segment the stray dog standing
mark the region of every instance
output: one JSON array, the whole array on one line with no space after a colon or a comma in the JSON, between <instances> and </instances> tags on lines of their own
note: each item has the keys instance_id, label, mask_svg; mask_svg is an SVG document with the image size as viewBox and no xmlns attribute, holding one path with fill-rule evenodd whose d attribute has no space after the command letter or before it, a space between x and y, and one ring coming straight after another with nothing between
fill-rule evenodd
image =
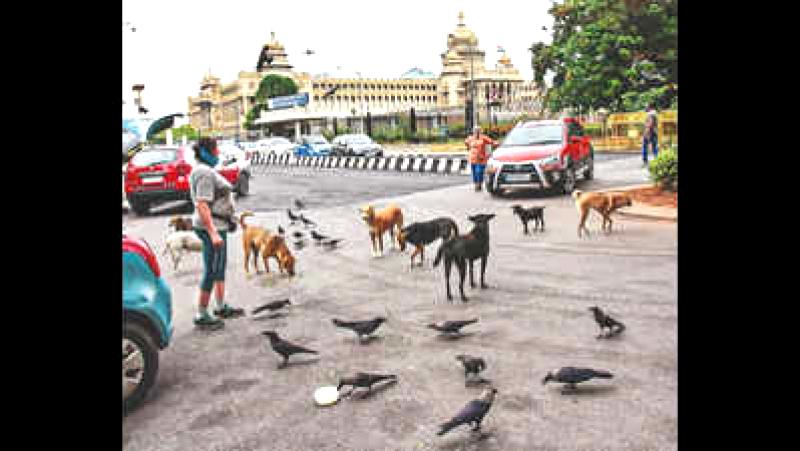
<instances>
[{"instance_id":1,"label":"stray dog standing","mask_svg":"<svg viewBox=\"0 0 800 451\"><path fill-rule=\"evenodd\" d=\"M401 209L394 204L390 204L383 210L377 211L370 205L360 209L361 217L369 227L373 257L383 256L383 234L388 230L390 234L393 248L395 242L394 233L395 227L398 232L398 237L403 225L403 215Z\"/></svg>"},{"instance_id":2,"label":"stray dog standing","mask_svg":"<svg viewBox=\"0 0 800 451\"><path fill-rule=\"evenodd\" d=\"M576 189L572 195L575 200L576 207L581 215L577 231L580 238L582 229L588 234L589 232L585 225L586 220L591 209L593 209L600 213L603 217L602 230L611 233L612 221L609 215L619 208L632 205L631 197L627 194L619 193L583 192Z\"/></svg>"},{"instance_id":3,"label":"stray dog standing","mask_svg":"<svg viewBox=\"0 0 800 451\"><path fill-rule=\"evenodd\" d=\"M451 266L454 262L458 268L460 279L460 293L462 301L468 302L463 290L466 264L469 264L470 285L473 289L475 286L473 274L473 261L479 258L481 259L481 288L487 288L484 281L484 277L489 253L489 222L496 214L480 214L467 218L476 224L467 235L459 236L444 242L440 247L433 264L435 268L444 257L445 264L444 268L447 294L448 300L452 301L449 280Z\"/></svg>"},{"instance_id":4,"label":"stray dog standing","mask_svg":"<svg viewBox=\"0 0 800 451\"><path fill-rule=\"evenodd\" d=\"M528 222L532 220L534 221L534 231L540 230L544 231L544 221L543 214L544 206L535 206L527 208L527 209L517 204L511 206L513 213L519 217L524 227L524 234L529 235Z\"/></svg>"},{"instance_id":5,"label":"stray dog standing","mask_svg":"<svg viewBox=\"0 0 800 451\"><path fill-rule=\"evenodd\" d=\"M268 259L271 257L277 258L279 265L279 270L282 274L285 270L290 276L294 276L294 258L285 243L285 239L281 235L276 235L264 228L256 226L247 226L243 219L248 216L253 216L252 212L246 211L240 217L240 225L242 228L242 236L243 248L245 256L244 265L245 272L249 274L249 262L252 253L256 272L258 275L258 260L259 254L261 254L266 272L269 273L269 268Z\"/></svg>"},{"instance_id":6,"label":"stray dog standing","mask_svg":"<svg viewBox=\"0 0 800 451\"><path fill-rule=\"evenodd\" d=\"M411 256L411 266L414 267L414 259L416 255L421 254L419 266L423 266L424 256L424 246L428 245L440 238L445 241L458 235L458 228L456 224L451 218L441 217L429 221L413 223L403 228L398 235L398 240L401 251L405 251L405 243L408 242L414 245L415 249Z\"/></svg>"},{"instance_id":7,"label":"stray dog standing","mask_svg":"<svg viewBox=\"0 0 800 451\"><path fill-rule=\"evenodd\" d=\"M269 269L268 258L273 257L277 260L280 273L286 272L290 276L295 276L295 259L287 246L284 238L279 235L269 235L261 246L260 250L267 273L270 273Z\"/></svg>"},{"instance_id":8,"label":"stray dog standing","mask_svg":"<svg viewBox=\"0 0 800 451\"><path fill-rule=\"evenodd\" d=\"M165 243L165 248L163 254L169 253L174 265L174 270L177 270L181 259L184 254L192 252L202 252L202 242L194 231L175 231L166 236Z\"/></svg>"}]
</instances>

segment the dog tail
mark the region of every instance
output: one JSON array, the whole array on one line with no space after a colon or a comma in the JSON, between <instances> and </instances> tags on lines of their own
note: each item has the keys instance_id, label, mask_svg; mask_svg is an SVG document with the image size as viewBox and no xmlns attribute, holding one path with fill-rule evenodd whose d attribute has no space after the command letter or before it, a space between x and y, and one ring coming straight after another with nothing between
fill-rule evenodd
<instances>
[{"instance_id":1,"label":"dog tail","mask_svg":"<svg viewBox=\"0 0 800 451\"><path fill-rule=\"evenodd\" d=\"M583 193L582 191L578 190L574 190L572 194L572 196L575 200L579 199L579 198Z\"/></svg>"},{"instance_id":2,"label":"dog tail","mask_svg":"<svg viewBox=\"0 0 800 451\"><path fill-rule=\"evenodd\" d=\"M254 213L251 211L244 211L240 216L239 222L242 229L244 231L247 227L244 221L244 218L250 216L254 216Z\"/></svg>"}]
</instances>

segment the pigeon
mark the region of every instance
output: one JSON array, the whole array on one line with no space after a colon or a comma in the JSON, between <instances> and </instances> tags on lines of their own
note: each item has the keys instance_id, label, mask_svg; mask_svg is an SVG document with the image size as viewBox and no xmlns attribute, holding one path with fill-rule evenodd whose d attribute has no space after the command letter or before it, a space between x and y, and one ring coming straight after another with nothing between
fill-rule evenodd
<instances>
[{"instance_id":1,"label":"pigeon","mask_svg":"<svg viewBox=\"0 0 800 451\"><path fill-rule=\"evenodd\" d=\"M597 306L594 306L587 309L593 312L594 318L601 330L601 334L596 337L597 339L608 338L621 334L626 328L624 324L614 319L605 313ZM604 334L606 328L608 332Z\"/></svg>"},{"instance_id":2,"label":"pigeon","mask_svg":"<svg viewBox=\"0 0 800 451\"><path fill-rule=\"evenodd\" d=\"M258 307L254 309L251 313L253 316L266 310L275 311L280 309L288 305L291 305L291 301L288 299L273 301Z\"/></svg>"},{"instance_id":3,"label":"pigeon","mask_svg":"<svg viewBox=\"0 0 800 451\"><path fill-rule=\"evenodd\" d=\"M294 203L295 207L299 210L301 210L305 208L305 205L299 199L295 199Z\"/></svg>"},{"instance_id":4,"label":"pigeon","mask_svg":"<svg viewBox=\"0 0 800 451\"><path fill-rule=\"evenodd\" d=\"M318 242L318 244L322 241L330 237L318 233L314 230L313 229L310 233L311 237Z\"/></svg>"},{"instance_id":5,"label":"pigeon","mask_svg":"<svg viewBox=\"0 0 800 451\"><path fill-rule=\"evenodd\" d=\"M344 386L352 386L353 388L347 393L348 395L356 389L360 387L364 387L371 391L371 386L385 380L398 380L396 375L371 374L371 373L358 372L352 377L347 377L341 378L336 390L339 390Z\"/></svg>"},{"instance_id":6,"label":"pigeon","mask_svg":"<svg viewBox=\"0 0 800 451\"><path fill-rule=\"evenodd\" d=\"M563 367L552 371L546 375L542 381L543 386L550 381L558 382L566 384L565 387L574 390L578 389L577 388L576 384L588 381L595 378L613 378L613 374L607 371L590 369L590 368Z\"/></svg>"},{"instance_id":7,"label":"pigeon","mask_svg":"<svg viewBox=\"0 0 800 451\"><path fill-rule=\"evenodd\" d=\"M293 225L296 221L300 220L300 217L296 216L291 210L292 209L287 208L287 214L290 220L290 225Z\"/></svg>"},{"instance_id":8,"label":"pigeon","mask_svg":"<svg viewBox=\"0 0 800 451\"><path fill-rule=\"evenodd\" d=\"M288 363L289 357L294 354L303 353L318 354L318 352L289 342L280 338L276 332L272 331L263 331L262 334L268 337L273 350L284 358L283 362L277 368L284 368Z\"/></svg>"},{"instance_id":9,"label":"pigeon","mask_svg":"<svg viewBox=\"0 0 800 451\"><path fill-rule=\"evenodd\" d=\"M461 354L456 356L456 360L460 361L464 368L465 372L465 378L468 378L470 374L474 374L476 377L483 370L486 368L486 364L483 358L470 356L470 355Z\"/></svg>"},{"instance_id":10,"label":"pigeon","mask_svg":"<svg viewBox=\"0 0 800 451\"><path fill-rule=\"evenodd\" d=\"M297 239L301 239L305 236L304 235L302 232L298 231L294 231L292 234L293 237Z\"/></svg>"},{"instance_id":11,"label":"pigeon","mask_svg":"<svg viewBox=\"0 0 800 451\"><path fill-rule=\"evenodd\" d=\"M427 327L444 333L451 334L461 334L460 329L465 326L470 324L477 323L479 319L475 318L470 320L445 321L441 322L428 324Z\"/></svg>"},{"instance_id":12,"label":"pigeon","mask_svg":"<svg viewBox=\"0 0 800 451\"><path fill-rule=\"evenodd\" d=\"M450 420L440 425L440 431L436 434L440 436L445 434L454 428L466 424L474 424L472 431L480 431L483 419L490 409L493 403L497 389L493 388L487 388L478 399L475 399L466 404L458 414Z\"/></svg>"},{"instance_id":13,"label":"pigeon","mask_svg":"<svg viewBox=\"0 0 800 451\"><path fill-rule=\"evenodd\" d=\"M312 226L312 227L317 225L312 221L306 218L301 214L300 214L299 218L303 223L305 227Z\"/></svg>"},{"instance_id":14,"label":"pigeon","mask_svg":"<svg viewBox=\"0 0 800 451\"><path fill-rule=\"evenodd\" d=\"M386 317L378 316L370 320L362 321L343 321L335 318L331 320L337 327L349 329L357 334L359 341L361 341L363 335L370 335L376 331L386 320Z\"/></svg>"},{"instance_id":15,"label":"pigeon","mask_svg":"<svg viewBox=\"0 0 800 451\"><path fill-rule=\"evenodd\" d=\"M279 225L278 227L278 231L281 236L285 235L285 231L282 227L282 226Z\"/></svg>"},{"instance_id":16,"label":"pigeon","mask_svg":"<svg viewBox=\"0 0 800 451\"><path fill-rule=\"evenodd\" d=\"M341 241L344 241L341 239L332 239L321 242L321 245L327 248L332 249L336 247Z\"/></svg>"}]
</instances>

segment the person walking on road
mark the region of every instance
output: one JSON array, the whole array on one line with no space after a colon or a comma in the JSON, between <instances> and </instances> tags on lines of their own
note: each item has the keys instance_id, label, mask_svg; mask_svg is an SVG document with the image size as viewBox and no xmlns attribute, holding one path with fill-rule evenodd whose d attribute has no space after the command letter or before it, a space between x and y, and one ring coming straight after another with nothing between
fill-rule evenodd
<instances>
[{"instance_id":1,"label":"person walking on road","mask_svg":"<svg viewBox=\"0 0 800 451\"><path fill-rule=\"evenodd\" d=\"M646 167L648 163L648 146L652 143L653 155L654 159L658 154L658 122L657 113L653 104L650 104L648 109L644 127L643 138L642 151L643 165Z\"/></svg>"},{"instance_id":2,"label":"person walking on road","mask_svg":"<svg viewBox=\"0 0 800 451\"><path fill-rule=\"evenodd\" d=\"M465 143L469 150L469 161L475 186L475 191L481 191L484 177L484 173L488 158L488 154L486 150L486 145L489 144L496 147L500 144L488 136L482 134L479 125L472 128L474 133L466 138Z\"/></svg>"},{"instance_id":3,"label":"person walking on road","mask_svg":"<svg viewBox=\"0 0 800 451\"><path fill-rule=\"evenodd\" d=\"M242 308L233 308L224 302L225 292L225 275L227 256L227 233L231 228L234 207L231 198L232 185L214 169L218 161L219 150L215 139L203 136L194 146L195 158L199 163L190 174L191 198L195 206L195 211L192 219L194 230L202 242L202 248L204 271L200 286L197 315L194 320L195 326L223 326L223 321L219 318L229 318L244 315ZM213 312L216 318L208 314L208 309L212 288L215 289L217 307Z\"/></svg>"}]
</instances>

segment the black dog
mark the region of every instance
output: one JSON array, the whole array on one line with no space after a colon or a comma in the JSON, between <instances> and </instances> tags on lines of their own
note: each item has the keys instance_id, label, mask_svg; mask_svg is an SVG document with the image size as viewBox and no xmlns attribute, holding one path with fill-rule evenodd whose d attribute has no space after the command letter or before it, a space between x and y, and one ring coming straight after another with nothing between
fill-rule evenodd
<instances>
[{"instance_id":1,"label":"black dog","mask_svg":"<svg viewBox=\"0 0 800 451\"><path fill-rule=\"evenodd\" d=\"M457 236L443 243L438 250L434 263L434 267L438 265L443 256L445 263L445 272L446 288L448 300L452 301L449 280L451 267L454 262L458 268L460 279L460 293L462 301L468 302L463 290L466 264L469 264L470 285L474 289L473 261L479 258L481 259L481 288L487 288L484 281L485 271L489 253L489 222L496 214L479 214L468 218L476 225L467 235Z\"/></svg>"},{"instance_id":2,"label":"black dog","mask_svg":"<svg viewBox=\"0 0 800 451\"><path fill-rule=\"evenodd\" d=\"M517 204L511 206L513 213L519 217L523 224L524 228L524 233L525 235L529 234L528 226L528 222L532 220L534 221L534 231L539 230L544 231L544 221L543 214L544 206L537 206L525 208Z\"/></svg>"},{"instance_id":3,"label":"black dog","mask_svg":"<svg viewBox=\"0 0 800 451\"><path fill-rule=\"evenodd\" d=\"M415 249L411 256L411 265L413 268L415 255L420 255L420 266L423 266L424 256L424 246L428 245L440 238L447 240L458 235L458 228L456 224L452 219L444 217L440 217L429 221L413 223L403 228L398 235L398 239L401 251L404 251L406 242L413 244Z\"/></svg>"}]
</instances>

